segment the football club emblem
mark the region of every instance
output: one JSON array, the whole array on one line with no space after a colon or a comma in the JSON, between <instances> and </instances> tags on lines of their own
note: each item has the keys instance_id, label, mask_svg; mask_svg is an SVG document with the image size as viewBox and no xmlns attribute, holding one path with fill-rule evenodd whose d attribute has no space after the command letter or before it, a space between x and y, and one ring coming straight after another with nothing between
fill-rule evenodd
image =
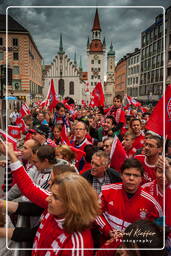
<instances>
[{"instance_id":1,"label":"football club emblem","mask_svg":"<svg viewBox=\"0 0 171 256\"><path fill-rule=\"evenodd\" d=\"M141 219L145 219L147 215L147 210L143 208L141 209L140 210L140 217Z\"/></svg>"},{"instance_id":2,"label":"football club emblem","mask_svg":"<svg viewBox=\"0 0 171 256\"><path fill-rule=\"evenodd\" d=\"M171 97L168 101L167 106L167 113L170 120L171 122Z\"/></svg>"}]
</instances>

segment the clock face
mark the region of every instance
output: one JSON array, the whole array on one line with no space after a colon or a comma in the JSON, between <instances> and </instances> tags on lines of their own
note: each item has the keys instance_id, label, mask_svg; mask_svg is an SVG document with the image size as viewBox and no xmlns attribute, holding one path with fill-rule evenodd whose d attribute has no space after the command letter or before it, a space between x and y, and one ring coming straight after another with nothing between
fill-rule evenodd
<instances>
[{"instance_id":1,"label":"clock face","mask_svg":"<svg viewBox=\"0 0 171 256\"><path fill-rule=\"evenodd\" d=\"M98 55L94 55L94 59L97 60L98 60L99 56L98 58Z\"/></svg>"}]
</instances>

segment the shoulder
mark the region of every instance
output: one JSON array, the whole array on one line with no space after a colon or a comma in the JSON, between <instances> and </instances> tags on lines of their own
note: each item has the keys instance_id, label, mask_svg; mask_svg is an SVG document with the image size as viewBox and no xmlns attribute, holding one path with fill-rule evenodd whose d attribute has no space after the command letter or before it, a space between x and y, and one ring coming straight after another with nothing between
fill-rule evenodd
<instances>
[{"instance_id":1,"label":"shoulder","mask_svg":"<svg viewBox=\"0 0 171 256\"><path fill-rule=\"evenodd\" d=\"M102 186L102 193L108 191L121 191L122 189L122 183L115 183L117 184L113 183L115 184L110 184Z\"/></svg>"}]
</instances>

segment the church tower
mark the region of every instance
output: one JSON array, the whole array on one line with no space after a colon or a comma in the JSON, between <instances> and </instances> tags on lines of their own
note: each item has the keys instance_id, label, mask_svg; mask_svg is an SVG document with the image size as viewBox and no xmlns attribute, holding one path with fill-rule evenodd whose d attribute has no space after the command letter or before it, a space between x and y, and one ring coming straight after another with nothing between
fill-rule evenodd
<instances>
[{"instance_id":1,"label":"church tower","mask_svg":"<svg viewBox=\"0 0 171 256\"><path fill-rule=\"evenodd\" d=\"M111 105L113 104L114 90L114 80L115 64L115 51L113 49L113 45L111 41L110 49L107 54L107 78L104 89L105 99L105 104L107 105Z\"/></svg>"},{"instance_id":2,"label":"church tower","mask_svg":"<svg viewBox=\"0 0 171 256\"><path fill-rule=\"evenodd\" d=\"M106 45L105 38L104 38L102 43L101 36L101 29L98 11L98 9L96 9L92 30L91 41L90 41L88 37L87 46L88 66L88 80L90 91L91 92L92 92L97 82L101 82L103 86L104 80L104 62Z\"/></svg>"}]
</instances>

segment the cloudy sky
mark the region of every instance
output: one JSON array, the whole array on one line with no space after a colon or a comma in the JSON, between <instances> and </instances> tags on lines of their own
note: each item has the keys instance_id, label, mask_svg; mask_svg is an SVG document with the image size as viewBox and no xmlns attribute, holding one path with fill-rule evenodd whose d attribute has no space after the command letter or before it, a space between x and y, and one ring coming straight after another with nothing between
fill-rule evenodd
<instances>
[{"instance_id":1,"label":"cloudy sky","mask_svg":"<svg viewBox=\"0 0 171 256\"><path fill-rule=\"evenodd\" d=\"M91 36L91 30L95 12L95 7L98 6L101 26L102 30L102 40L105 35L106 40L107 50L109 50L110 43L112 40L116 56L116 61L117 61L126 54L133 51L135 47L140 47L141 32L151 25L154 21L155 16L163 12L162 6L167 9L170 5L170 0L112 0L73 0L71 1L61 0L0 0L0 12L5 13L7 7L12 6L9 10L9 14L25 27L25 28L29 30L40 52L44 59L45 64L50 64L57 53L59 46L59 37L61 32L63 36L63 42L64 50L72 60L76 51L78 64L79 62L80 54L82 57L82 62L84 70L86 71L86 64L87 60L86 55L86 46L88 36ZM59 8L59 6L65 6L64 8ZM66 7L67 6L73 6L72 8ZM36 8L31 6L39 6ZM46 6L46 8L40 7L42 6ZM141 8L137 8L140 6L144 6ZM110 6L117 6L114 8ZM122 6L121 9L117 7ZM150 6L156 6L151 8Z\"/></svg>"}]
</instances>

